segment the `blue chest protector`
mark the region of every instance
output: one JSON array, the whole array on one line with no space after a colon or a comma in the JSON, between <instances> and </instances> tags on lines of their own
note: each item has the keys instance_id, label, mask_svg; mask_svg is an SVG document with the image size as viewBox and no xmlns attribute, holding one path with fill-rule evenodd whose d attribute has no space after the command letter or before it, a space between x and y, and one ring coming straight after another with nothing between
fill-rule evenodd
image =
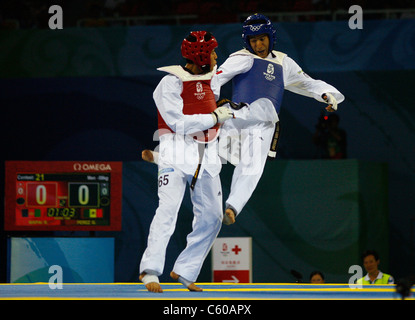
<instances>
[{"instance_id":1,"label":"blue chest protector","mask_svg":"<svg viewBox=\"0 0 415 320\"><path fill-rule=\"evenodd\" d=\"M236 102L242 102L251 103L260 98L268 98L273 104L278 115L280 109L284 91L283 70L281 65L267 60L255 58L252 68L246 73L237 75L233 80L233 95L232 100Z\"/></svg>"}]
</instances>

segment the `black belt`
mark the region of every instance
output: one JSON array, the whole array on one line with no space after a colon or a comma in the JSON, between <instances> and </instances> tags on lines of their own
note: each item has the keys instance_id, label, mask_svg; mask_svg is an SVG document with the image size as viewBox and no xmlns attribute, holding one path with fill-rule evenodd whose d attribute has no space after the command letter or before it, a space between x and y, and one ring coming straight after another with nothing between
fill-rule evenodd
<instances>
[{"instance_id":1,"label":"black belt","mask_svg":"<svg viewBox=\"0 0 415 320\"><path fill-rule=\"evenodd\" d=\"M204 154L207 144L202 143L198 143L199 162L193 177L192 180L190 187L193 191L197 181L201 166Z\"/></svg>"}]
</instances>

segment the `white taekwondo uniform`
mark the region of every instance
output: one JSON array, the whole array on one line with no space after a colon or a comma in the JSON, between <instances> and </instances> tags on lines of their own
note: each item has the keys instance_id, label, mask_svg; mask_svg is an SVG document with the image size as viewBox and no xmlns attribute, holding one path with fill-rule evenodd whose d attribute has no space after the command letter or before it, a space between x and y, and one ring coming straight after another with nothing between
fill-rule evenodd
<instances>
[{"instance_id":1,"label":"white taekwondo uniform","mask_svg":"<svg viewBox=\"0 0 415 320\"><path fill-rule=\"evenodd\" d=\"M158 187L159 205L150 227L147 247L143 255L140 266L140 272L160 276L163 272L167 245L175 229L178 214L185 192L186 186L192 179L199 162L199 145L205 146L195 141L192 136L213 127L213 133L217 132L219 125L215 126L214 119L210 113L216 108L216 101L219 97L220 88L215 75L216 69L206 74L198 75L193 75L186 71L180 66L171 66L157 69L169 73L160 82L154 92L153 97L158 110L160 143L159 147L158 172ZM204 261L211 247L221 228L223 215L222 190L220 179L221 161L217 153L217 138L212 134L203 155L202 165L199 172L199 177L195 186L190 192L194 215L192 226L192 231L187 237L187 245L176 260L173 271L190 282L195 282L199 274Z\"/></svg>"},{"instance_id":2,"label":"white taekwondo uniform","mask_svg":"<svg viewBox=\"0 0 415 320\"><path fill-rule=\"evenodd\" d=\"M251 113L257 120L263 118L262 122L256 122L245 121L241 117L225 122L220 135L220 139L224 139L228 136L234 136L235 129L240 132L240 161L236 165L232 179L231 190L229 197L226 201L226 206L233 208L237 215L239 214L250 198L258 183L263 171L274 133L275 125L279 120L278 116L281 106L284 89L324 102L322 98L322 93L331 93L340 104L345 98L337 89L323 81L314 79L304 73L298 64L284 53L276 51L272 51L267 58L262 58L244 49L234 53L218 68L217 75L221 86L233 79L233 92L232 101L249 103L247 115Z\"/></svg>"}]
</instances>

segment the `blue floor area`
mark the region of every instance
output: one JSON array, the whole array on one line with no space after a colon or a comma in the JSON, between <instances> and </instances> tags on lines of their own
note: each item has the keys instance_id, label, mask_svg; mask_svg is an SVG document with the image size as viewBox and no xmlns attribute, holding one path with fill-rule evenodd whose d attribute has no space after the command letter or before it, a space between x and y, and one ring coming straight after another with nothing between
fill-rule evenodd
<instances>
[{"instance_id":1,"label":"blue floor area","mask_svg":"<svg viewBox=\"0 0 415 320\"><path fill-rule=\"evenodd\" d=\"M27 299L73 299L77 300L90 299L101 300L105 299L138 300L202 300L241 300L245 299L250 300L289 299L304 300L383 300L381 299L392 300L402 298L396 292L395 285L368 285L361 288L351 289L348 284L324 284L320 285L306 284L296 284L254 283L248 284L196 283L204 292L190 292L180 284L172 283L162 283L163 293L149 293L142 283L115 283L93 284L63 284L61 289L51 289L48 283L35 283L33 284L0 284L0 299L16 299L20 300ZM413 288L409 299L415 299L415 289Z\"/></svg>"}]
</instances>

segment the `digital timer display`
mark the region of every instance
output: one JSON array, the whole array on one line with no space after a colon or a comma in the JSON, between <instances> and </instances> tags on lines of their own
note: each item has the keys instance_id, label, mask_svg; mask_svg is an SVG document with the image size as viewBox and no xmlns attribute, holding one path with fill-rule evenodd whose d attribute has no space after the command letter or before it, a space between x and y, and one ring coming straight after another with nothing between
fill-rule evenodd
<instances>
[{"instance_id":1,"label":"digital timer display","mask_svg":"<svg viewBox=\"0 0 415 320\"><path fill-rule=\"evenodd\" d=\"M6 205L5 230L119 230L121 226L121 163L117 162L103 163L55 162L8 162L6 164Z\"/></svg>"}]
</instances>

